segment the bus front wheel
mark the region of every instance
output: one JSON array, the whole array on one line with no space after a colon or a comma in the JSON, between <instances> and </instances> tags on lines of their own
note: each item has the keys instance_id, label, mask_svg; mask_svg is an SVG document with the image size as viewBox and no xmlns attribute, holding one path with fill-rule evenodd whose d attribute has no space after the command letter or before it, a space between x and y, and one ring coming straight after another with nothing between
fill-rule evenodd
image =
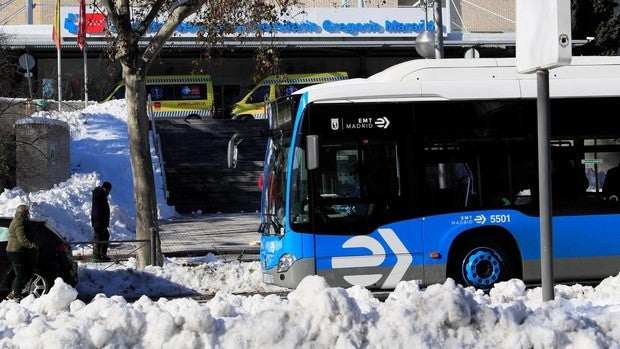
<instances>
[{"instance_id":1,"label":"bus front wheel","mask_svg":"<svg viewBox=\"0 0 620 349\"><path fill-rule=\"evenodd\" d=\"M508 280L516 276L512 271L516 263L511 257L508 251L504 249L498 244L490 242L480 242L478 243L470 243L461 247L458 251L454 260L456 264L451 275L456 281L464 286L472 286L479 289L485 290L489 290L498 282Z\"/></svg>"}]
</instances>

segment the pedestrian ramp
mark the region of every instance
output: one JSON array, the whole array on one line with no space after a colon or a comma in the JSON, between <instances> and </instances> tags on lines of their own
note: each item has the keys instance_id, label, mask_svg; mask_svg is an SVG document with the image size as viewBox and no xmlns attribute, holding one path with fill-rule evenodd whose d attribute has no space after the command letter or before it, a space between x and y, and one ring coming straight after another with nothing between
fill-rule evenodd
<instances>
[{"instance_id":1,"label":"pedestrian ramp","mask_svg":"<svg viewBox=\"0 0 620 349\"><path fill-rule=\"evenodd\" d=\"M258 231L260 220L258 213L215 213L203 215L184 215L163 221L160 221L159 230L162 254L168 257L200 256L210 253L217 255L237 255L240 259L249 260L257 259L260 247L260 235Z\"/></svg>"}]
</instances>

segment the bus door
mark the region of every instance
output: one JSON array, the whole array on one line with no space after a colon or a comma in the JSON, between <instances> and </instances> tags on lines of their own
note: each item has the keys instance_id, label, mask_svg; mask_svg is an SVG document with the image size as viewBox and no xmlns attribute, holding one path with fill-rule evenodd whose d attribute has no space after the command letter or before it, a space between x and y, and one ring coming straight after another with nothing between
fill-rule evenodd
<instances>
[{"instance_id":1,"label":"bus door","mask_svg":"<svg viewBox=\"0 0 620 349\"><path fill-rule=\"evenodd\" d=\"M407 220L408 205L403 182L405 175L400 159L402 150L396 140L367 138L357 139L343 137L333 138L323 137L320 147L320 167L313 174L314 193L313 228L317 275L323 276L329 284L345 286L359 285L371 288L386 289L394 288L401 280L421 280L423 272L421 253L422 243L420 221Z\"/></svg>"}]
</instances>

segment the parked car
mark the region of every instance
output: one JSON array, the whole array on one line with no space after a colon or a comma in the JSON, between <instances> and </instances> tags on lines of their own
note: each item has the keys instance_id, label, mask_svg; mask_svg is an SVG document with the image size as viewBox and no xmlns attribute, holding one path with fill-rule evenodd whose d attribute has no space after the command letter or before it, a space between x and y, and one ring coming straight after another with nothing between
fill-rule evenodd
<instances>
[{"instance_id":1,"label":"parked car","mask_svg":"<svg viewBox=\"0 0 620 349\"><path fill-rule=\"evenodd\" d=\"M33 277L30 284L26 286L30 293L38 297L49 292L56 278L61 277L64 282L72 286L76 285L78 281L78 265L73 259L71 247L61 235L43 221L39 220L29 220L31 234L30 238L39 245L39 251L36 260ZM14 274L11 263L8 259L6 251L6 247L8 240L8 230L12 217L0 217L0 295L3 299L11 290L11 285L14 278Z\"/></svg>"}]
</instances>

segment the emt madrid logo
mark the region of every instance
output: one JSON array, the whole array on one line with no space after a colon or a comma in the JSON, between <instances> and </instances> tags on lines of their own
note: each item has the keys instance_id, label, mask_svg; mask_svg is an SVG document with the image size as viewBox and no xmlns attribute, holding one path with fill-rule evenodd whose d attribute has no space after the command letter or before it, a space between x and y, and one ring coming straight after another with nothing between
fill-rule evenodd
<instances>
[{"instance_id":1,"label":"emt madrid logo","mask_svg":"<svg viewBox=\"0 0 620 349\"><path fill-rule=\"evenodd\" d=\"M370 236L362 235L352 237L343 243L342 247L346 249L353 248L367 248L371 253L371 255L355 256L348 256L332 257L332 268L336 269L341 268L355 268L376 267L381 265L385 261L386 252L381 243L376 239ZM384 241L397 257L396 262L383 284L382 288L394 288L403 277L413 260L413 257L392 229L379 229L379 234ZM383 274L364 274L362 275L345 275L344 279L352 285L370 286L380 280Z\"/></svg>"},{"instance_id":2,"label":"emt madrid logo","mask_svg":"<svg viewBox=\"0 0 620 349\"><path fill-rule=\"evenodd\" d=\"M335 131L340 130L372 129L375 128L386 129L390 126L390 122L388 117L383 116L381 117L359 117L352 120L345 120L342 118L330 118L331 129Z\"/></svg>"}]
</instances>

